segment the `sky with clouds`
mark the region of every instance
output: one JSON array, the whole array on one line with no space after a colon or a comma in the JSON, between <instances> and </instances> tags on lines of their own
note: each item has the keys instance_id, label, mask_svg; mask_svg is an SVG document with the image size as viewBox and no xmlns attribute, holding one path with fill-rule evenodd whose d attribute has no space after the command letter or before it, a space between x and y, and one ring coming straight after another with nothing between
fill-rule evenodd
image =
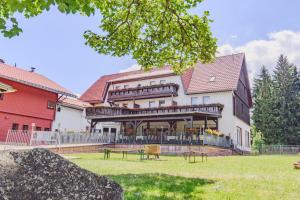
<instances>
[{"instance_id":1,"label":"sky with clouds","mask_svg":"<svg viewBox=\"0 0 300 200\"><path fill-rule=\"evenodd\" d=\"M28 20L18 16L19 21L24 32L18 37L12 39L8 39L0 35L0 58L2 58L9 64L18 66L27 69L31 67L36 67L38 72L57 82L76 93L82 93L96 80L102 75L107 74L114 73L131 68L136 68L136 62L128 56L120 58L116 58L109 56L100 55L84 44L83 32L88 29L98 31L97 27L101 18L97 15L89 18L76 15L64 15L60 13L54 8L48 12ZM196 8L190 11L201 16L204 10L210 10L211 17L214 21L211 25L214 36L218 38L218 55L230 54L237 52L245 52L250 77L253 78L261 66L266 65L270 70L275 67L277 57L282 53L288 56L289 60L300 67L300 29L299 25L300 19L300 1L298 0L224 0L206 0Z\"/></svg>"}]
</instances>

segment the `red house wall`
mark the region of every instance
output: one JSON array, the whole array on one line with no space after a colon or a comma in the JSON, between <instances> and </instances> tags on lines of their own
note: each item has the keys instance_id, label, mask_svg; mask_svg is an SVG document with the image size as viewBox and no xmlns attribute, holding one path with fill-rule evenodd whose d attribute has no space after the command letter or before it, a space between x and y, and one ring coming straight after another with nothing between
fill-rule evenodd
<instances>
[{"instance_id":1,"label":"red house wall","mask_svg":"<svg viewBox=\"0 0 300 200\"><path fill-rule=\"evenodd\" d=\"M36 127L41 127L43 131L46 127L51 129L51 124L55 117L55 109L47 109L48 101L56 102L57 98L57 94L36 88L28 86L15 82L0 78L0 81L7 84L11 86L18 90L16 92L4 94L3 100L0 100L0 141L4 141L6 137L7 131L11 129L13 123L18 123L21 130L23 125L28 125L30 131L32 123L35 123Z\"/></svg>"}]
</instances>

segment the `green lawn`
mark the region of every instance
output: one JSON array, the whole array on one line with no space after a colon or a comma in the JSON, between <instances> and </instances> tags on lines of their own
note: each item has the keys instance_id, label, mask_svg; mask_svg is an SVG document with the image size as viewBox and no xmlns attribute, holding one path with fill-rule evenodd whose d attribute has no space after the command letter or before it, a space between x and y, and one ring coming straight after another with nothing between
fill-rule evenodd
<instances>
[{"instance_id":1,"label":"green lawn","mask_svg":"<svg viewBox=\"0 0 300 200\"><path fill-rule=\"evenodd\" d=\"M128 158L122 159L122 154L112 154L110 160L103 160L103 154L81 154L71 155L80 158L71 160L82 167L98 174L107 176L121 184L125 191L125 199L165 199L169 200L178 199L210 199L214 200L223 199L229 200L234 199L243 200L241 199L284 200L300 200L300 170L294 170L292 164L298 160L300 160L300 156L242 156L220 157L209 157L207 162L202 163L199 158L197 163L189 163L181 157L163 156L158 160L148 160L142 161L138 160L138 155L128 155Z\"/></svg>"}]
</instances>

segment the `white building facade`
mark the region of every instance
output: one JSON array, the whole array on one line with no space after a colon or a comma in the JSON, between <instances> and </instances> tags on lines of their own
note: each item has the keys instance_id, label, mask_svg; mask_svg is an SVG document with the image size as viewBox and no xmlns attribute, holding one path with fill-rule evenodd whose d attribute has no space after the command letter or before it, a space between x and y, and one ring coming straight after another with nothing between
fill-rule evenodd
<instances>
[{"instance_id":1,"label":"white building facade","mask_svg":"<svg viewBox=\"0 0 300 200\"><path fill-rule=\"evenodd\" d=\"M86 113L85 111L86 107L90 106L90 104L81 101L77 99L65 98L58 102L56 106L56 110L55 119L53 122L52 127L52 131L58 131L66 133L76 133L81 132L81 133L90 131L90 125L87 119L86 118Z\"/></svg>"},{"instance_id":2,"label":"white building facade","mask_svg":"<svg viewBox=\"0 0 300 200\"><path fill-rule=\"evenodd\" d=\"M210 64L197 64L195 68L188 70L184 75L175 75L170 67L153 70L149 72L136 71L103 76L88 89L80 99L90 103L94 106L88 108L87 117L91 122L92 128L102 133L113 135L112 141L130 143L202 144L211 144L206 139L211 141L212 138L222 144L227 141L232 146L244 151L250 151L251 147L250 134L250 117L249 110L252 104L249 82L244 53L216 58L215 62ZM217 132L218 136L214 135L208 137L208 133L212 130Z\"/></svg>"}]
</instances>

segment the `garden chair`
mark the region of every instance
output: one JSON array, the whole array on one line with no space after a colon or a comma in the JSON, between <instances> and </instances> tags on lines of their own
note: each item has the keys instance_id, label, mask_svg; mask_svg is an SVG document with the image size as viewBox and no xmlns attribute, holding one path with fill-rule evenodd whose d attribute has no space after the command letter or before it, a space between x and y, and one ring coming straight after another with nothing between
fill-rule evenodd
<instances>
[{"instance_id":1,"label":"garden chair","mask_svg":"<svg viewBox=\"0 0 300 200\"><path fill-rule=\"evenodd\" d=\"M154 155L158 160L159 158L159 156L161 152L160 145L145 145L145 152L144 152L147 156L147 158L148 160L150 155Z\"/></svg>"}]
</instances>

